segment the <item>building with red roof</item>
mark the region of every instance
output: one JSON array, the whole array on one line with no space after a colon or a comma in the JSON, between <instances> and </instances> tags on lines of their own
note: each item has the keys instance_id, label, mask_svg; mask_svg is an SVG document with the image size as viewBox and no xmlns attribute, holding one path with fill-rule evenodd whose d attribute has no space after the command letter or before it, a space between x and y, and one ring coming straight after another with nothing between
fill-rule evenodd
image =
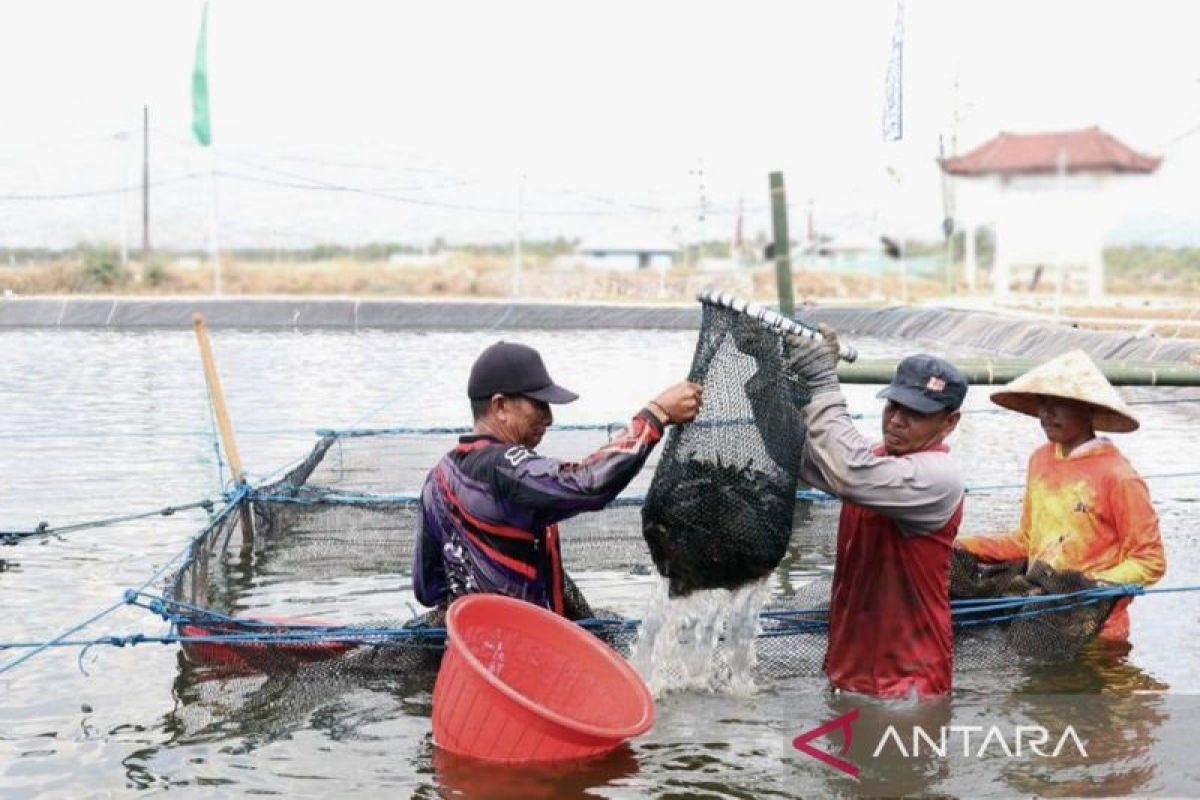
<instances>
[{"instance_id":1,"label":"building with red roof","mask_svg":"<svg viewBox=\"0 0 1200 800\"><path fill-rule=\"evenodd\" d=\"M965 177L1095 173L1107 174L1128 173L1153 173L1163 160L1138 153L1098 127L1094 126L1080 131L1022 134L1003 132L963 155L939 160L942 167L949 175Z\"/></svg>"},{"instance_id":2,"label":"building with red roof","mask_svg":"<svg viewBox=\"0 0 1200 800\"><path fill-rule=\"evenodd\" d=\"M1152 174L1160 165L1163 159L1140 153L1094 125L1084 130L1036 133L1001 133L964 154L938 160L943 171L954 181L956 192L969 202L958 204L965 212L963 222L989 224L995 228L996 251L993 273L993 290L998 297L1008 294L1013 266L1086 268L1088 295L1095 297L1104 294L1103 239L1112 216L1109 188L1126 176ZM964 224L967 235L967 284L974 288L974 224Z\"/></svg>"}]
</instances>

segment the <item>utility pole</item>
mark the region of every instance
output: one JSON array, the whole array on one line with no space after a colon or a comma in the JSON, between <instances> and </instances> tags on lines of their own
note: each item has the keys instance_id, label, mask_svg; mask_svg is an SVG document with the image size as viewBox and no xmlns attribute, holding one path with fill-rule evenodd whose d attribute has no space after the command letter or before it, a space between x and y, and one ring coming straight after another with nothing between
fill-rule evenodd
<instances>
[{"instance_id":1,"label":"utility pole","mask_svg":"<svg viewBox=\"0 0 1200 800\"><path fill-rule=\"evenodd\" d=\"M697 266L703 257L705 238L705 225L708 208L708 203L705 183L703 159L699 158L696 169L689 172L697 178L698 192L697 230L696 235L698 243L696 250L695 262L692 266Z\"/></svg>"},{"instance_id":2,"label":"utility pole","mask_svg":"<svg viewBox=\"0 0 1200 800\"><path fill-rule=\"evenodd\" d=\"M956 225L952 178L941 168L943 211L942 229L944 237L944 267L943 271L944 283L944 291L946 295L952 294L954 289L953 268L953 246L955 229ZM939 148L939 163L944 162L946 156L943 138L940 134L938 138Z\"/></svg>"},{"instance_id":3,"label":"utility pole","mask_svg":"<svg viewBox=\"0 0 1200 800\"><path fill-rule=\"evenodd\" d=\"M119 194L120 246L120 262L123 268L128 264L128 227L127 216L128 190L130 189L131 169L129 154L129 131L121 131L113 136L118 145L121 168L121 190Z\"/></svg>"},{"instance_id":4,"label":"utility pole","mask_svg":"<svg viewBox=\"0 0 1200 800\"><path fill-rule=\"evenodd\" d=\"M149 139L148 106L143 106L143 178L142 182L143 218L143 235L142 248L144 261L148 259L150 252L150 232L149 221L150 217L149 204Z\"/></svg>"},{"instance_id":5,"label":"utility pole","mask_svg":"<svg viewBox=\"0 0 1200 800\"><path fill-rule=\"evenodd\" d=\"M512 272L512 282L511 293L513 298L520 297L520 284L522 265L523 212L526 174L521 174L519 184L515 231L513 249Z\"/></svg>"}]
</instances>

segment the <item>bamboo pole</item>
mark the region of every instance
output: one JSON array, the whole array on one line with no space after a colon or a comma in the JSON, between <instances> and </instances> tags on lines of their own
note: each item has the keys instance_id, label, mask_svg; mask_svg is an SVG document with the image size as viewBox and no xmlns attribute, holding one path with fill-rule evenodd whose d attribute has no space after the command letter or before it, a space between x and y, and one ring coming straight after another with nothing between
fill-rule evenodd
<instances>
[{"instance_id":1,"label":"bamboo pole","mask_svg":"<svg viewBox=\"0 0 1200 800\"><path fill-rule=\"evenodd\" d=\"M236 485L246 486L245 474L228 412L222 387L216 367L206 323L203 314L196 312L193 317L193 324L196 335L206 381L213 406L219 432ZM252 543L255 532L250 505L247 501L240 508L244 542Z\"/></svg>"},{"instance_id":2,"label":"bamboo pole","mask_svg":"<svg viewBox=\"0 0 1200 800\"><path fill-rule=\"evenodd\" d=\"M772 207L774 253L780 313L789 318L794 317L794 295L792 282L787 214L787 203L783 172L773 172L768 175Z\"/></svg>"},{"instance_id":3,"label":"bamboo pole","mask_svg":"<svg viewBox=\"0 0 1200 800\"><path fill-rule=\"evenodd\" d=\"M1200 367L1176 362L1112 360L1095 362L1113 386L1161 386L1194 387L1200 386ZM994 385L1006 383L1043 363L1047 359L1009 358L964 358L951 360L963 372L972 385ZM851 384L889 384L899 361L894 359L860 359L853 364L839 363L838 375L841 382Z\"/></svg>"}]
</instances>

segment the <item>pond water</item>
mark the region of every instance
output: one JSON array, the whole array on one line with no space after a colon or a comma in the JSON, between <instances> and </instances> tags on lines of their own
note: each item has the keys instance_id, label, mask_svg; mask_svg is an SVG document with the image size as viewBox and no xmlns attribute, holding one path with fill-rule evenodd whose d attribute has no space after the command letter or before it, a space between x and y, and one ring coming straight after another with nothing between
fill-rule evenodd
<instances>
[{"instance_id":1,"label":"pond water","mask_svg":"<svg viewBox=\"0 0 1200 800\"><path fill-rule=\"evenodd\" d=\"M354 687L296 715L284 704L244 703L235 684L198 683L174 646L55 648L0 676L0 796L117 796L131 789L186 788L190 795L277 794L298 797L361 796L660 796L765 797L922 793L974 796L1132 794L1200 794L1200 768L1190 753L1192 720L1200 708L1200 593L1145 596L1134 603L1131 652L1092 654L1071 665L957 672L955 693L946 702L907 707L868 704L860 709L848 758L862 769L855 779L793 748L794 737L847 712L818 676L769 683L747 698L685 691L661 698L654 730L599 763L548 770L483 769L436 753L430 742L430 683L397 677L393 684ZM191 332L38 331L0 331L0 475L0 529L29 529L45 519L53 526L219 497L219 477L204 384ZM217 331L213 341L243 459L253 479L263 478L308 453L318 427L465 424L468 413L462 394L470 361L499 333L269 332ZM176 557L207 516L192 510L0 548L0 643L43 641L107 608ZM502 332L541 349L556 381L581 392L582 400L559 411L560 423L623 419L663 386L686 375L696 334L652 331ZM998 487L969 497L963 531L999 530L1016 522L1026 458L1043 439L1035 421L990 410L986 392L976 389L952 446L974 487ZM1200 470L1199 402L1140 405L1143 429L1116 441L1147 477ZM1170 561L1163 587L1200 585L1200 543L1193 518L1200 492L1195 478L1150 478ZM643 570L583 572L578 581L594 602L639 615L655 580ZM1047 729L1051 751L1068 725L1077 731L1087 755L1068 742L1057 756L1007 757L995 739L979 754L981 741L994 727L1011 747L1020 724ZM70 638L163 631L162 622L140 609L125 606ZM890 724L905 723L950 731L945 756L882 739ZM879 428L874 387L852 386L846 392L865 432ZM800 580L829 570L829 553L815 553L781 566L779 581ZM905 353L905 342L856 341L867 357ZM1200 392L1138 390L1129 397L1141 401L1200 397ZM411 599L404 576L397 576L396 613ZM393 603L386 591L376 591L371 603ZM0 664L26 651L0 650Z\"/></svg>"}]
</instances>

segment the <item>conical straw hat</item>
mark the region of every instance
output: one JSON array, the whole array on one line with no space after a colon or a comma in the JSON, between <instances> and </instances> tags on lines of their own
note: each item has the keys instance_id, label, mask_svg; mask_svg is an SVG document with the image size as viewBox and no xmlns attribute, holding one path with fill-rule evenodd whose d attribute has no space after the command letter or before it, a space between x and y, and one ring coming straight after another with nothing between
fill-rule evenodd
<instances>
[{"instance_id":1,"label":"conical straw hat","mask_svg":"<svg viewBox=\"0 0 1200 800\"><path fill-rule=\"evenodd\" d=\"M991 394L991 400L998 405L1031 416L1038 416L1039 396L1049 396L1080 401L1096 406L1092 424L1096 431L1127 432L1137 430L1139 422L1100 370L1085 352L1077 349L1057 357L1025 373Z\"/></svg>"}]
</instances>

